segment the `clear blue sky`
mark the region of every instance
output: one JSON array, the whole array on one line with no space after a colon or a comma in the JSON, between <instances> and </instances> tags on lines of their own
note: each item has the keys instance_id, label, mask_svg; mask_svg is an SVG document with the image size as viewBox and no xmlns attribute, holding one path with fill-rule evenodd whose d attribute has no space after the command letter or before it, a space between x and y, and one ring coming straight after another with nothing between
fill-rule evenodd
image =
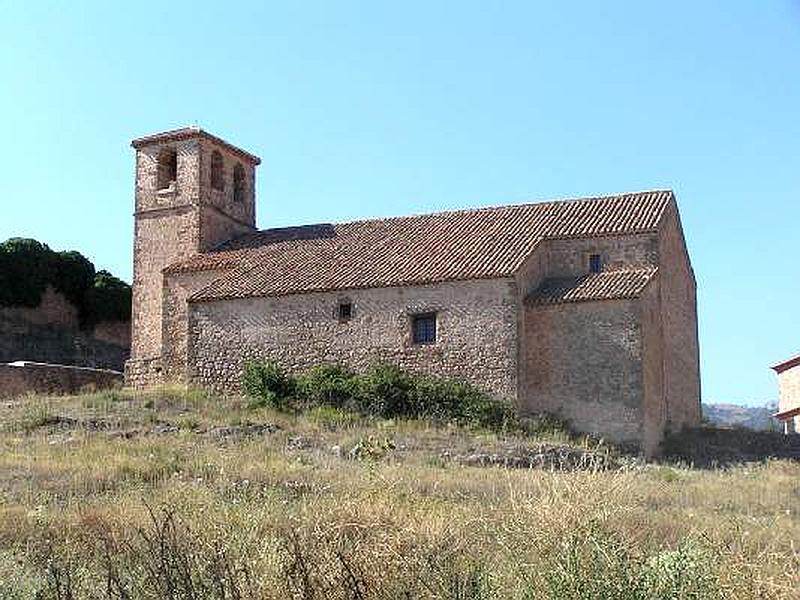
<instances>
[{"instance_id":1,"label":"clear blue sky","mask_svg":"<svg viewBox=\"0 0 800 600\"><path fill-rule=\"evenodd\" d=\"M767 366L800 351L800 117L800 2L793 0L513 2L193 2L0 2L0 237L32 236L58 249L79 249L99 266L131 280L133 154L127 143L136 136L195 123L263 157L258 177L258 223L264 227L667 187L676 191L698 284L704 400L760 403L776 398L775 378Z\"/></svg>"}]
</instances>

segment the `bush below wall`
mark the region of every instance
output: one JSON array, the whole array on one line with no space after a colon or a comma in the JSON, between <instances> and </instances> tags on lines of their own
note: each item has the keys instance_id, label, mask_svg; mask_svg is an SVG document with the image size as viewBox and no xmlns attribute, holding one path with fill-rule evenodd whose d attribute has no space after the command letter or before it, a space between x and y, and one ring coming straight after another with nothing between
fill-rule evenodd
<instances>
[{"instance_id":1,"label":"bush below wall","mask_svg":"<svg viewBox=\"0 0 800 600\"><path fill-rule=\"evenodd\" d=\"M443 422L450 421L463 425L500 429L518 428L520 424L514 408L508 403L493 398L469 383L430 376L424 376L411 373L392 365L376 363L363 372L358 373L340 365L326 364L315 366L294 377L287 374L274 361L249 361L245 367L243 387L255 405L269 406L283 410L305 409L321 406L351 410L363 414L386 418L425 418Z\"/></svg>"}]
</instances>

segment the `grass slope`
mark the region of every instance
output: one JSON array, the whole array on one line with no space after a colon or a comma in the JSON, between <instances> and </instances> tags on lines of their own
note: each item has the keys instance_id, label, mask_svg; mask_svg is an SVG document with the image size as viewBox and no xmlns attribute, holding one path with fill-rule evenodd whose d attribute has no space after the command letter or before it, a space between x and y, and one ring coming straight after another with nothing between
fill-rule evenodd
<instances>
[{"instance_id":1,"label":"grass slope","mask_svg":"<svg viewBox=\"0 0 800 600\"><path fill-rule=\"evenodd\" d=\"M418 421L370 420L326 408L294 416L247 407L245 401L214 398L195 391L165 390L146 393L115 392L56 399L32 398L0 406L0 598L118 599L239 598L449 598L582 599L797 598L800 587L800 465L786 460L714 470L694 470L672 465L646 465L556 431L524 436L471 431ZM541 465L545 468L513 469L486 464Z\"/></svg>"}]
</instances>

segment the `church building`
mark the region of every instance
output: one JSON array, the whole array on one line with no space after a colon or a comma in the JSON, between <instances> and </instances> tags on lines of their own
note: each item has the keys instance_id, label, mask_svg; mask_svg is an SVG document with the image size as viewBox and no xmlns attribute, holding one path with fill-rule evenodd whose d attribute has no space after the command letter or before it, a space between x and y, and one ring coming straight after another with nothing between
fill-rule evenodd
<instances>
[{"instance_id":1,"label":"church building","mask_svg":"<svg viewBox=\"0 0 800 600\"><path fill-rule=\"evenodd\" d=\"M701 418L695 281L673 191L657 190L596 197L449 211L430 214L257 230L254 175L261 159L201 129L190 127L134 139L136 159L132 353L126 367L126 383L139 387L175 382L203 386L224 393L239 393L243 365L250 358L271 358L292 371L331 361L359 369L375 361L389 362L414 371L469 381L527 413L551 412L576 429L638 446L651 455L666 432L698 424Z\"/></svg>"}]
</instances>

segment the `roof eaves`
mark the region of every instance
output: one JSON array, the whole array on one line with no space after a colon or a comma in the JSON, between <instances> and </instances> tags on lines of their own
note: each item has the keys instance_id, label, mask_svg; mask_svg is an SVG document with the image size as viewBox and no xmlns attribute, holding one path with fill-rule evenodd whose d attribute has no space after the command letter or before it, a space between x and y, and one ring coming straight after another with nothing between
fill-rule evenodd
<instances>
[{"instance_id":1,"label":"roof eaves","mask_svg":"<svg viewBox=\"0 0 800 600\"><path fill-rule=\"evenodd\" d=\"M800 355L794 357L770 367L774 371L779 374L787 370L796 366L800 365Z\"/></svg>"},{"instance_id":2,"label":"roof eaves","mask_svg":"<svg viewBox=\"0 0 800 600\"><path fill-rule=\"evenodd\" d=\"M186 140L196 138L202 138L224 147L233 153L238 155L254 165L258 165L262 162L259 157L248 152L230 143L223 139L208 132L197 126L193 126L170 130L137 138L131 141L131 146L136 149L155 143Z\"/></svg>"},{"instance_id":3,"label":"roof eaves","mask_svg":"<svg viewBox=\"0 0 800 600\"><path fill-rule=\"evenodd\" d=\"M776 419L783 421L800 415L800 406L794 408L772 414L771 416Z\"/></svg>"},{"instance_id":4,"label":"roof eaves","mask_svg":"<svg viewBox=\"0 0 800 600\"><path fill-rule=\"evenodd\" d=\"M333 292L343 292L353 290L418 287L453 282L484 281L493 280L509 280L513 279L513 273L468 277L456 277L406 281L380 284L380 283L360 285L338 286L310 289L301 289L283 292L259 294L245 293L240 295L228 294L209 296L203 294L230 273L222 275L194 293L187 298L187 302L200 303L257 298L270 298Z\"/></svg>"},{"instance_id":5,"label":"roof eaves","mask_svg":"<svg viewBox=\"0 0 800 600\"><path fill-rule=\"evenodd\" d=\"M556 306L566 304L574 304L590 302L602 302L637 299L642 297L647 289L660 274L660 269L656 267L651 268L639 269L628 269L619 271L619 273L639 273L645 276L645 280L639 289L634 292L619 293L605 297L583 297L564 299L536 299L537 290L530 293L524 300L525 305L541 307Z\"/></svg>"}]
</instances>

